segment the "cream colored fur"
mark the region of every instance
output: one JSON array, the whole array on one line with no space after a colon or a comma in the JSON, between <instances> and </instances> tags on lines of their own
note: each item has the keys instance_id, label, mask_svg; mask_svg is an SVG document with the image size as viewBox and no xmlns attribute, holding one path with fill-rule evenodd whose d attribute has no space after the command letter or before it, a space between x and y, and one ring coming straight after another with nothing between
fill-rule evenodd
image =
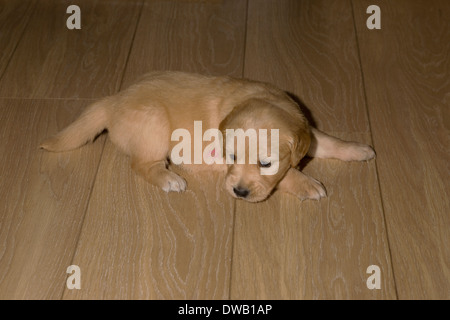
<instances>
[{"instance_id":1,"label":"cream colored fur","mask_svg":"<svg viewBox=\"0 0 450 320\"><path fill-rule=\"evenodd\" d=\"M305 155L322 158L335 158L347 161L358 161L371 159L376 155L371 147L360 143L342 141L310 127L296 103L284 92L271 85L253 81L223 77L213 77L177 72L153 72L142 77L140 81L120 93L103 99L89 106L76 121L62 131L41 144L42 149L55 152L67 151L77 148L94 139L96 135L106 129L112 142L123 152L130 156L133 169L151 183L160 187L165 191L185 191L186 183L184 179L170 170L169 161L170 152L176 142L171 141L171 133L176 129L185 128L193 135L194 120L202 120L203 130L210 128L227 129L271 129L275 128L280 130L280 163L278 172L270 176L260 175L258 164L244 164L218 165L196 164L186 165L192 170L222 170L226 172L225 188L232 196L254 202L265 200L276 188L292 194L301 199L319 199L327 194L321 183L305 175L295 168Z\"/></svg>"}]
</instances>

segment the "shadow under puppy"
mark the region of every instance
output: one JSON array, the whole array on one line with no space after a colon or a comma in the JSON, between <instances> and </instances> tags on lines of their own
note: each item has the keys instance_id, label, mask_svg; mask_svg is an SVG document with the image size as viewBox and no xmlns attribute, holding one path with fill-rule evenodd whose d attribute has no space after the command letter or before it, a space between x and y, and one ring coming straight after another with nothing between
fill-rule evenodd
<instances>
[{"instance_id":1,"label":"shadow under puppy","mask_svg":"<svg viewBox=\"0 0 450 320\"><path fill-rule=\"evenodd\" d=\"M271 141L271 129L278 129L278 146L277 169L275 173L267 175L261 174L261 168L272 167L274 160L263 159L258 156L257 162L243 161L239 162L229 145L225 144L223 150L213 150L221 156L231 158L233 163L229 164L225 161L221 164L181 164L192 170L226 170L225 188L234 197L253 202L265 200L275 189L292 194L301 199L319 199L327 195L321 183L296 169L300 161L305 155L321 158L334 158L346 161L359 161L373 159L376 155L370 146L354 142L347 142L328 135L310 126L296 103L283 91L269 84L254 81L224 77L214 77L178 72L153 72L142 77L140 81L123 91L94 103L86 109L76 121L60 132L42 143L40 147L49 151L58 152L72 150L79 147L92 140L106 128L111 140L119 149L131 157L132 168L149 182L167 191L185 191L186 183L184 179L169 169L170 154L177 142L171 139L173 130L184 128L194 136L194 121L202 121L202 129L218 128L225 138L227 129L266 129L269 134L267 141ZM248 143L245 147L244 157L249 154Z\"/></svg>"}]
</instances>

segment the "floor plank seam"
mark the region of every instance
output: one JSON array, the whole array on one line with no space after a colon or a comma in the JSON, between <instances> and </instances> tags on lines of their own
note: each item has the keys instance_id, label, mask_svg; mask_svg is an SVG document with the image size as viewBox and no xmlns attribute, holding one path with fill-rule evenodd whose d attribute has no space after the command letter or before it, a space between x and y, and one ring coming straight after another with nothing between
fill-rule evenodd
<instances>
[{"instance_id":1,"label":"floor plank seam","mask_svg":"<svg viewBox=\"0 0 450 320\"><path fill-rule=\"evenodd\" d=\"M247 39L248 33L248 27L249 5L249 1L251 0L247 0L246 7L246 15L245 20L246 18L245 25L244 42L242 64L242 68L241 77L244 77L245 75L246 57L247 48L248 38Z\"/></svg>"},{"instance_id":2,"label":"floor plank seam","mask_svg":"<svg viewBox=\"0 0 450 320\"><path fill-rule=\"evenodd\" d=\"M21 42L24 35L26 31L31 20L32 15L33 16L36 9L36 2L34 2L30 5L34 7L31 10L31 12L28 17L28 20L25 25L20 35L18 40L15 45L13 49L1 75L0 76L0 83L1 83L6 72L6 71L8 68L12 59L13 58L18 47Z\"/></svg>"},{"instance_id":3,"label":"floor plank seam","mask_svg":"<svg viewBox=\"0 0 450 320\"><path fill-rule=\"evenodd\" d=\"M233 268L234 248L235 244L236 232L236 200L233 200L233 226L232 237L231 250L230 265L230 269L228 295L228 301L232 299L231 293L232 295L232 285L233 271L232 273Z\"/></svg>"},{"instance_id":4,"label":"floor plank seam","mask_svg":"<svg viewBox=\"0 0 450 320\"><path fill-rule=\"evenodd\" d=\"M230 269L229 281L228 296L228 300L232 300L233 269L234 259L234 250L236 234L236 200L233 200L233 223L232 242L231 246ZM244 43L242 57L242 64L241 75L242 79L245 75L246 52L248 40L247 35L248 37L248 26L249 4L250 0L247 0L246 5L245 24Z\"/></svg>"},{"instance_id":5,"label":"floor plank seam","mask_svg":"<svg viewBox=\"0 0 450 320\"><path fill-rule=\"evenodd\" d=\"M352 15L354 30L356 46L357 50L360 73L363 90L365 108L368 126L369 126L370 138L373 147L376 150L375 142L373 137L373 133L371 123L370 113L368 105L366 86L364 73L362 63L361 53L360 46L358 38L358 31L356 25L355 13L354 6L354 0L350 0L351 4ZM394 267L391 244L390 241L390 235L387 224L386 219L386 214L385 205L383 197L381 190L380 177L376 158L374 163L377 180L378 189L379 193L383 216L383 222L386 235L387 244L389 249L389 256L390 264L394 285L395 294L397 301L399 298L397 284Z\"/></svg>"},{"instance_id":6,"label":"floor plank seam","mask_svg":"<svg viewBox=\"0 0 450 320\"><path fill-rule=\"evenodd\" d=\"M70 262L71 260L70 265L74 265L74 260L78 249L81 236L82 233L84 228L84 224L88 210L90 205L91 199L95 185L96 183L99 170L103 157L105 147L106 143L106 139L104 139L104 140L99 160L91 186L91 189L88 196L86 203L86 205L82 219L77 237L76 244ZM61 295L60 300L64 300L64 296L67 289L68 289L66 285L64 283L64 288Z\"/></svg>"},{"instance_id":7,"label":"floor plank seam","mask_svg":"<svg viewBox=\"0 0 450 320\"><path fill-rule=\"evenodd\" d=\"M144 10L144 0L140 1L140 11L138 16L133 34L130 45L129 51L123 67L122 74L119 86L118 91L122 90L123 83L125 75L127 70L130 57L134 46L136 33L140 23L142 14Z\"/></svg>"}]
</instances>

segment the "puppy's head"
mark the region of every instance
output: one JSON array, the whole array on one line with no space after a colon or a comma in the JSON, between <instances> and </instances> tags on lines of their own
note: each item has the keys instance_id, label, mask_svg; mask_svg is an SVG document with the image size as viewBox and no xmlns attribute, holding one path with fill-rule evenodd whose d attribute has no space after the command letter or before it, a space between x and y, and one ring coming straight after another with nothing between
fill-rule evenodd
<instances>
[{"instance_id":1,"label":"puppy's head","mask_svg":"<svg viewBox=\"0 0 450 320\"><path fill-rule=\"evenodd\" d=\"M228 167L227 175L225 181L225 187L232 196L251 202L256 202L264 200L270 195L289 169L296 166L308 151L310 143L310 131L306 120L296 105L286 105L282 106L260 99L251 99L234 108L221 123L219 128L224 138L224 145L223 154Z\"/></svg>"}]
</instances>

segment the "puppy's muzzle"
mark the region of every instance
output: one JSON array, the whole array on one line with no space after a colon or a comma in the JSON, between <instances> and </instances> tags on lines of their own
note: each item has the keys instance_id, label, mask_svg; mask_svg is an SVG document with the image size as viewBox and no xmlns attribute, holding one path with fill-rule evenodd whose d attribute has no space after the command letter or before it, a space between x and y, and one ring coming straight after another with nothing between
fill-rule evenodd
<instances>
[{"instance_id":1,"label":"puppy's muzzle","mask_svg":"<svg viewBox=\"0 0 450 320\"><path fill-rule=\"evenodd\" d=\"M233 188L233 192L234 192L236 196L243 198L245 198L249 195L250 191L248 189L238 186Z\"/></svg>"}]
</instances>

